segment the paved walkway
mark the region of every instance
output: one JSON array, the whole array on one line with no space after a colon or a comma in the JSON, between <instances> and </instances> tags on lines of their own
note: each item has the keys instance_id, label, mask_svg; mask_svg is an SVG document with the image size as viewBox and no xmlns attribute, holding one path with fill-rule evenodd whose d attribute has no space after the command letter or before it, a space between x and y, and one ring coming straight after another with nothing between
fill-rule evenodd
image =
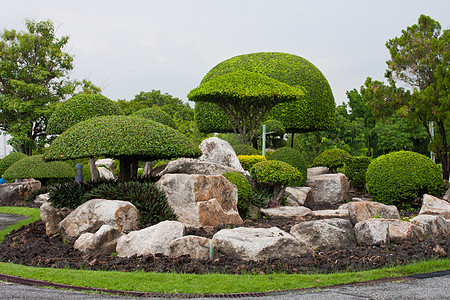
<instances>
[{"instance_id":1,"label":"paved walkway","mask_svg":"<svg viewBox=\"0 0 450 300\"><path fill-rule=\"evenodd\" d=\"M0 230L2 230L7 227L17 222L27 218L26 216L10 214L0 213Z\"/></svg>"}]
</instances>

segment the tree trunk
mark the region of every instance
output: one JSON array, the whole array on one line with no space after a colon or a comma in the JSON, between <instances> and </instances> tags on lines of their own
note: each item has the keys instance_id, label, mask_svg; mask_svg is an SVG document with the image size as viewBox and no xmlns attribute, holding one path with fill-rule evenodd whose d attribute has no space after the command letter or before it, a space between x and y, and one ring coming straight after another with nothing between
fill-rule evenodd
<instances>
[{"instance_id":1,"label":"tree trunk","mask_svg":"<svg viewBox=\"0 0 450 300\"><path fill-rule=\"evenodd\" d=\"M292 132L291 135L291 148L295 147L294 146L294 132Z\"/></svg>"},{"instance_id":2,"label":"tree trunk","mask_svg":"<svg viewBox=\"0 0 450 300\"><path fill-rule=\"evenodd\" d=\"M90 159L89 157L89 164L91 176L91 181L93 182L97 182L99 177L99 173L97 168L96 167L95 162L95 158L91 157Z\"/></svg>"},{"instance_id":3,"label":"tree trunk","mask_svg":"<svg viewBox=\"0 0 450 300\"><path fill-rule=\"evenodd\" d=\"M450 170L449 171L450 166L449 161L449 156L450 147L448 146L446 133L445 128L445 126L443 122L438 122L438 129L442 139L443 143L443 150L441 161L443 173L443 179L448 180L449 180L449 176Z\"/></svg>"},{"instance_id":4,"label":"tree trunk","mask_svg":"<svg viewBox=\"0 0 450 300\"><path fill-rule=\"evenodd\" d=\"M131 166L131 161L128 156L124 156L120 157L120 167L119 180L123 182L125 181L129 181L131 176L130 172Z\"/></svg>"},{"instance_id":5,"label":"tree trunk","mask_svg":"<svg viewBox=\"0 0 450 300\"><path fill-rule=\"evenodd\" d=\"M152 162L150 161L144 161L143 164L143 177L147 177L151 175L150 174L152 169Z\"/></svg>"},{"instance_id":6,"label":"tree trunk","mask_svg":"<svg viewBox=\"0 0 450 300\"><path fill-rule=\"evenodd\" d=\"M133 179L137 178L138 169L139 165L139 160L135 158L131 158L131 178L129 179Z\"/></svg>"}]
</instances>

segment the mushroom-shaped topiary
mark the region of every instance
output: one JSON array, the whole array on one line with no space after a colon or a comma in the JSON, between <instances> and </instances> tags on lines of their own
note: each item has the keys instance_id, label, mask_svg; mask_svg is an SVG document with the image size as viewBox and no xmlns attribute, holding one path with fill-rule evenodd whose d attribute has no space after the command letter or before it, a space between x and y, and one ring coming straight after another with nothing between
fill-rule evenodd
<instances>
[{"instance_id":1,"label":"mushroom-shaped topiary","mask_svg":"<svg viewBox=\"0 0 450 300\"><path fill-rule=\"evenodd\" d=\"M300 186L304 186L307 176L307 166L302 154L298 151L292 148L288 147L283 147L274 151L274 153L270 155L269 160L275 160L284 162L289 164L297 169L302 175L302 179L298 181L292 182L291 181L290 185Z\"/></svg>"},{"instance_id":2,"label":"mushroom-shaped topiary","mask_svg":"<svg viewBox=\"0 0 450 300\"><path fill-rule=\"evenodd\" d=\"M177 127L173 119L167 114L159 107L158 106L154 106L150 108L144 108L139 110L132 115L155 121L163 124L175 129L177 129Z\"/></svg>"},{"instance_id":3,"label":"mushroom-shaped topiary","mask_svg":"<svg viewBox=\"0 0 450 300\"><path fill-rule=\"evenodd\" d=\"M34 156L26 157L16 162L12 165L4 172L3 176L6 180L11 181L15 179L22 179L33 178L41 181L43 186L47 185L50 181L62 179L73 180L75 176L75 171L67 163L58 161L52 162L48 162L44 161L42 155L36 155Z\"/></svg>"},{"instance_id":4,"label":"mushroom-shaped topiary","mask_svg":"<svg viewBox=\"0 0 450 300\"><path fill-rule=\"evenodd\" d=\"M263 75L292 86L303 88L305 95L292 102L278 104L268 113L267 118L276 119L283 123L287 132L293 133L298 132L306 132L331 129L334 125L335 117L335 101L330 87L325 77L312 63L301 57L292 54L272 52L262 52L236 56L222 62L209 71L203 79L202 84L227 73L239 71L247 71ZM198 128L203 132L230 132L232 129L226 116L215 103L195 102L195 116Z\"/></svg>"},{"instance_id":5,"label":"mushroom-shaped topiary","mask_svg":"<svg viewBox=\"0 0 450 300\"><path fill-rule=\"evenodd\" d=\"M243 144L247 144L253 140L256 131L267 112L273 107L280 103L293 101L304 95L302 89L287 84L259 73L245 70L236 70L238 71L228 72L211 78L207 81L203 80L199 87L192 90L188 95L189 99L196 102L208 102L216 104L227 116L235 133L239 133Z\"/></svg>"},{"instance_id":6,"label":"mushroom-shaped topiary","mask_svg":"<svg viewBox=\"0 0 450 300\"><path fill-rule=\"evenodd\" d=\"M24 158L29 157L25 154L20 152L12 152L3 158L0 162L0 175L4 173L11 165L20 160Z\"/></svg>"},{"instance_id":7,"label":"mushroom-shaped topiary","mask_svg":"<svg viewBox=\"0 0 450 300\"><path fill-rule=\"evenodd\" d=\"M61 160L103 156L116 158L120 160L120 177L122 181L126 181L137 176L137 166L139 160L152 160L181 157L197 157L201 155L200 149L192 144L186 137L176 130L160 123L142 118L130 116L106 116L93 118L76 124L57 137L47 150L44 156L45 160Z\"/></svg>"},{"instance_id":8,"label":"mushroom-shaped topiary","mask_svg":"<svg viewBox=\"0 0 450 300\"><path fill-rule=\"evenodd\" d=\"M320 154L314 159L313 166L316 167L320 166L329 168L331 172L336 172L336 169L344 165L346 160L352 156L346 151L342 149L336 148L332 148L334 149L330 149L326 150Z\"/></svg>"},{"instance_id":9,"label":"mushroom-shaped topiary","mask_svg":"<svg viewBox=\"0 0 450 300\"><path fill-rule=\"evenodd\" d=\"M274 190L273 200L275 204L279 204L285 190L289 183L302 180L303 175L294 167L286 163L280 161L272 160L268 160L270 161L265 161L255 164L250 171L252 178L261 183L266 183L273 184Z\"/></svg>"}]
</instances>

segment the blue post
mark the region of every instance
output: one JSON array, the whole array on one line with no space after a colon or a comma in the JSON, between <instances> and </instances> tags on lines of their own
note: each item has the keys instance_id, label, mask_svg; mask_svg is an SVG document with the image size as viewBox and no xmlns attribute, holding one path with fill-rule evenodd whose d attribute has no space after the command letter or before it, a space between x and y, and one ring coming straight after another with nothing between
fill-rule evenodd
<instances>
[{"instance_id":1,"label":"blue post","mask_svg":"<svg viewBox=\"0 0 450 300\"><path fill-rule=\"evenodd\" d=\"M266 140L266 126L264 123L263 127L262 142L262 156L265 156Z\"/></svg>"},{"instance_id":2,"label":"blue post","mask_svg":"<svg viewBox=\"0 0 450 300\"><path fill-rule=\"evenodd\" d=\"M75 165L75 182L82 183L84 179L83 174L83 165L79 163Z\"/></svg>"}]
</instances>

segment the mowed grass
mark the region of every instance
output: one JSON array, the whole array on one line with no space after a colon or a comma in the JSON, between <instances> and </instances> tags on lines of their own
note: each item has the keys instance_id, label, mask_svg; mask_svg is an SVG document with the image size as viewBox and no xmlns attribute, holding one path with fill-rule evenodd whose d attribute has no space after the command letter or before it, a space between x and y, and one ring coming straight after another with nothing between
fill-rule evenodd
<instances>
[{"instance_id":1,"label":"mowed grass","mask_svg":"<svg viewBox=\"0 0 450 300\"><path fill-rule=\"evenodd\" d=\"M402 266L396 266L368 271L325 274L316 274L308 275L302 274L238 275L216 274L206 274L202 275L192 274L135 272L95 271L68 269L60 269L31 267L9 263L0 263L0 273L26 278L83 287L108 289L112 290L166 293L188 293L186 294L261 292L281 290L320 287L342 284L375 280L450 269L450 258L438 260L424 261ZM19 227L39 219L39 210L27 208L7 208L1 207L0 212L23 214L30 217L0 232L3 237L6 231L12 227Z\"/></svg>"},{"instance_id":2,"label":"mowed grass","mask_svg":"<svg viewBox=\"0 0 450 300\"><path fill-rule=\"evenodd\" d=\"M6 235L10 232L23 226L27 225L40 219L40 212L38 208L18 207L0 207L0 213L5 213L28 216L28 218L11 225L0 231L0 243L1 243Z\"/></svg>"}]
</instances>

